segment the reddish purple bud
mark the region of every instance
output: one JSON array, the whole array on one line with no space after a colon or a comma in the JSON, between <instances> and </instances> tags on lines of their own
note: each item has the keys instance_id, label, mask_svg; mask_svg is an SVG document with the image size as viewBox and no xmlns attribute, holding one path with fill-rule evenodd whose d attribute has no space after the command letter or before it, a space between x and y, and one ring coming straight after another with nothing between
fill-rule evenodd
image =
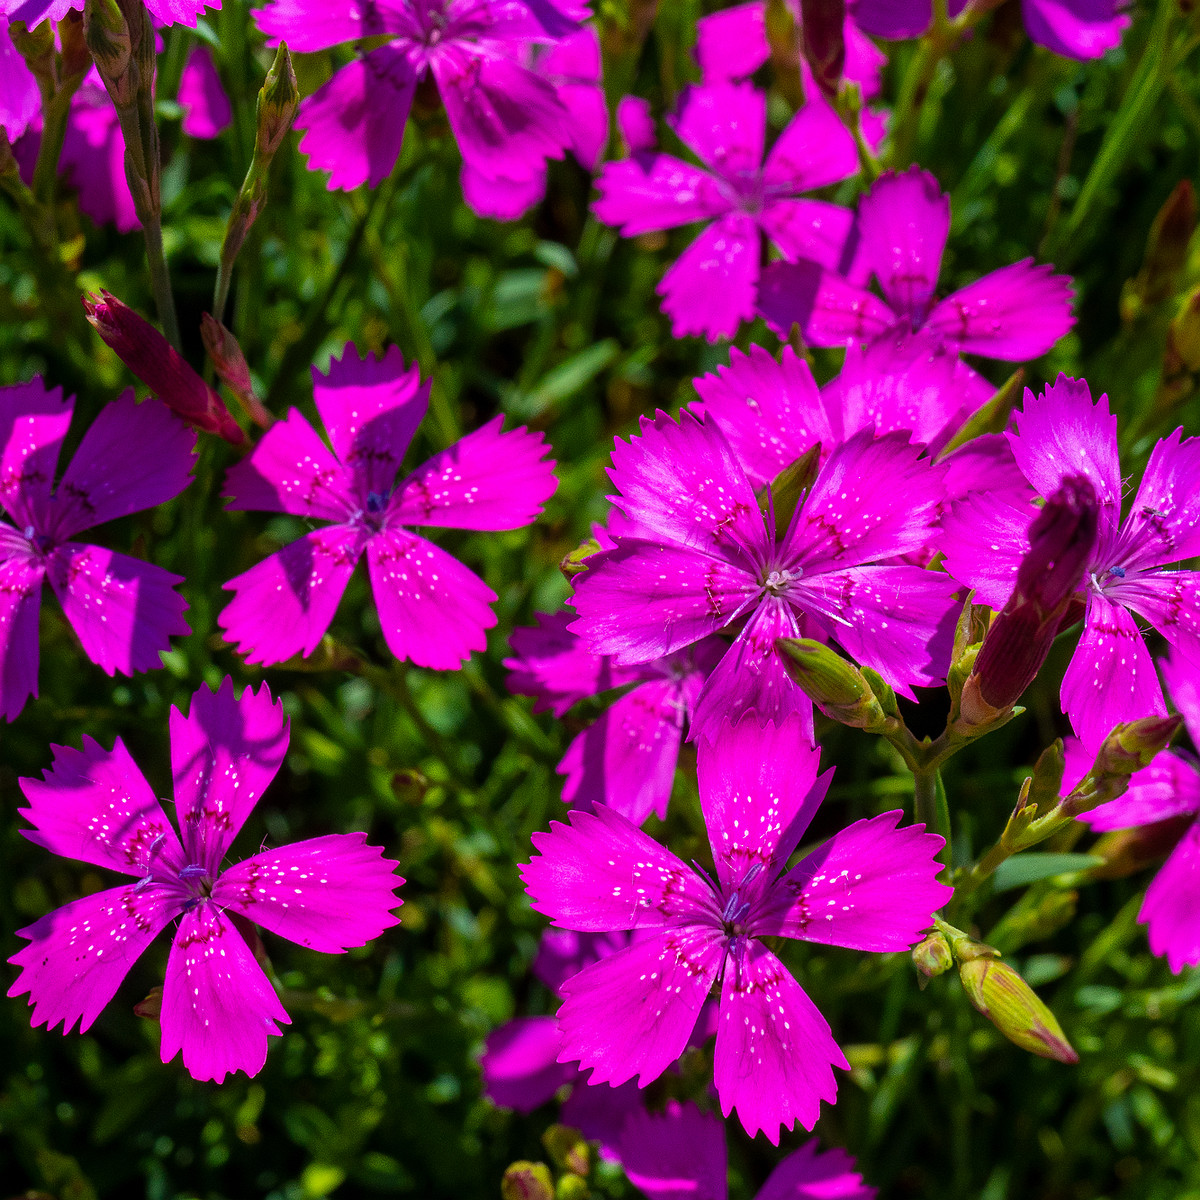
<instances>
[{"instance_id":1,"label":"reddish purple bud","mask_svg":"<svg viewBox=\"0 0 1200 1200\"><path fill-rule=\"evenodd\" d=\"M1098 527L1098 504L1092 483L1081 474L1067 477L1056 493L1048 500L1030 528L1030 547L1018 568L1016 588L1005 607L990 624L963 693L963 717L972 724L1013 706L1043 664L1071 601L1079 587L1095 545Z\"/></svg>"},{"instance_id":2,"label":"reddish purple bud","mask_svg":"<svg viewBox=\"0 0 1200 1200\"><path fill-rule=\"evenodd\" d=\"M103 339L135 376L180 417L200 430L216 434L233 444L242 444L244 435L217 394L174 349L163 335L133 310L103 289L98 298L85 294L82 299L87 318Z\"/></svg>"},{"instance_id":3,"label":"reddish purple bud","mask_svg":"<svg viewBox=\"0 0 1200 1200\"><path fill-rule=\"evenodd\" d=\"M816 83L825 96L831 99L835 97L844 73L845 57L844 25L845 21L845 0L800 0L802 49Z\"/></svg>"}]
</instances>

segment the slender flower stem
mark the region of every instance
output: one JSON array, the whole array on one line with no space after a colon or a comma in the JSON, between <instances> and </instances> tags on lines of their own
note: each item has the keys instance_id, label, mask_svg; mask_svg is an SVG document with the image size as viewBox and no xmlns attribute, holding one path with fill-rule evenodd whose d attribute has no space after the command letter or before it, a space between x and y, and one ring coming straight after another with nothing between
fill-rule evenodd
<instances>
[{"instance_id":1,"label":"slender flower stem","mask_svg":"<svg viewBox=\"0 0 1200 1200\"><path fill-rule=\"evenodd\" d=\"M914 801L915 819L929 830L937 830L937 789L938 771L935 767L931 769L921 769L914 771Z\"/></svg>"},{"instance_id":2,"label":"slender flower stem","mask_svg":"<svg viewBox=\"0 0 1200 1200\"><path fill-rule=\"evenodd\" d=\"M932 26L922 38L904 76L893 116L890 163L895 168L907 166L912 160L921 113L939 65L960 39L965 27L961 21L949 21L947 0L934 0Z\"/></svg>"},{"instance_id":3,"label":"slender flower stem","mask_svg":"<svg viewBox=\"0 0 1200 1200\"><path fill-rule=\"evenodd\" d=\"M163 249L161 215L157 212L142 216L143 230L147 251L147 257L152 289L164 334L175 350L181 350L181 339L168 270Z\"/></svg>"},{"instance_id":4,"label":"slender flower stem","mask_svg":"<svg viewBox=\"0 0 1200 1200\"><path fill-rule=\"evenodd\" d=\"M33 191L39 202L47 207L47 211L53 214L52 204L57 178L57 171L65 136L72 98L82 77L73 86L61 88L46 104L43 111L43 128L33 176Z\"/></svg>"}]
</instances>

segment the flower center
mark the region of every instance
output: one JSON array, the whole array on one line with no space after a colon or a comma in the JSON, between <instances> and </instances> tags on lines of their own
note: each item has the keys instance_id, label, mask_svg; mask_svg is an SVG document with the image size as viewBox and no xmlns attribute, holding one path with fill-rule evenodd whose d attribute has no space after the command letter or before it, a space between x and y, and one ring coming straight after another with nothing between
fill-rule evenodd
<instances>
[{"instance_id":1,"label":"flower center","mask_svg":"<svg viewBox=\"0 0 1200 1200\"><path fill-rule=\"evenodd\" d=\"M787 591L791 584L803 575L803 570L800 566L793 569L783 569L775 568L769 571L761 583L765 591L774 596L781 596Z\"/></svg>"}]
</instances>

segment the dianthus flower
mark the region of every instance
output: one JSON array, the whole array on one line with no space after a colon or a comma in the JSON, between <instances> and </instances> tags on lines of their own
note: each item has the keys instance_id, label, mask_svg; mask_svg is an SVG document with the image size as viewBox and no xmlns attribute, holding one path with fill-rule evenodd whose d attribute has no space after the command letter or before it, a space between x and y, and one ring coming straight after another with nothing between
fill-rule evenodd
<instances>
[{"instance_id":1,"label":"dianthus flower","mask_svg":"<svg viewBox=\"0 0 1200 1200\"><path fill-rule=\"evenodd\" d=\"M702 1113L694 1104L683 1104L671 1099L661 1114L640 1110L627 1119L618 1146L618 1157L631 1183L652 1200L728 1200L727 1153L723 1122L712 1113ZM840 1149L821 1151L815 1138L780 1160L756 1196L756 1200L874 1200L876 1189L863 1183L852 1158Z\"/></svg>"},{"instance_id":2,"label":"dianthus flower","mask_svg":"<svg viewBox=\"0 0 1200 1200\"><path fill-rule=\"evenodd\" d=\"M46 389L39 376L29 383L0 389L0 504L12 524L0 521L0 715L12 721L30 696L37 696L39 607L43 580L48 580L88 657L109 675L157 668L171 636L190 632L182 614L188 605L174 589L184 579L152 564L73 538L98 524L167 502L188 486L193 459L194 436L158 401L136 405L131 391L103 408L86 433L56 488L54 478L59 453L72 418L74 400L64 399L61 389Z\"/></svg>"},{"instance_id":3,"label":"dianthus flower","mask_svg":"<svg viewBox=\"0 0 1200 1200\"><path fill-rule=\"evenodd\" d=\"M832 1101L837 1089L831 1067L847 1065L823 1017L763 939L772 935L880 952L909 949L951 892L935 880L940 839L919 825L897 829L899 811L856 822L785 873L785 865L825 794L831 772L817 779L819 751L806 745L799 718L763 727L751 716L698 748L700 800L716 867L716 880L686 864L623 817L602 806L532 836L537 853L521 872L534 907L560 927L595 932L641 929L647 936L586 968L565 983L559 1018L562 1060L578 1060L596 1082L620 1083L635 1076L644 1088L682 1053L711 988L720 990L713 1079L724 1115L736 1108L747 1133L763 1132L777 1144L780 1127L815 1124L822 1099Z\"/></svg>"},{"instance_id":4,"label":"dianthus flower","mask_svg":"<svg viewBox=\"0 0 1200 1200\"><path fill-rule=\"evenodd\" d=\"M282 763L288 742L288 722L265 686L236 700L228 676L215 694L202 687L194 696L188 717L172 707L170 722L172 773L180 837L171 826L153 792L118 737L111 752L85 736L82 751L58 746L45 779L20 781L30 807L20 812L35 828L24 835L53 853L134 876L137 881L76 899L18 933L31 941L9 960L23 969L8 994L29 994L33 1024L88 1030L151 941L172 921L178 920L164 980L161 1009L161 1059L167 1063L182 1050L184 1067L197 1079L218 1081L238 1069L254 1076L266 1062L267 1038L290 1020L236 923L240 917L310 949L335 954L365 943L396 922L396 866L359 833L326 836L259 853L223 870L221 866L238 832Z\"/></svg>"},{"instance_id":5,"label":"dianthus flower","mask_svg":"<svg viewBox=\"0 0 1200 1200\"><path fill-rule=\"evenodd\" d=\"M1087 382L1061 376L1036 397L1028 390L1007 439L1028 485L1023 495L999 498L982 492L956 501L940 541L947 571L975 592L978 602L1001 610L1012 594L1020 562L1029 549L1029 530L1039 511L1035 502L1051 498L1072 474L1082 475L1092 484L1099 507L1097 540L1085 572L1081 599L1086 602L1083 634L1063 679L1060 703L1088 752L1094 752L1116 723L1167 713L1162 691L1134 615L1142 617L1184 656L1200 663L1200 578L1195 571L1170 569L1172 565L1200 554L1200 438L1182 439L1181 429L1155 445L1138 491L1123 523L1121 517L1123 483L1118 458L1116 419L1110 412L1106 395L1093 404Z\"/></svg>"},{"instance_id":6,"label":"dianthus flower","mask_svg":"<svg viewBox=\"0 0 1200 1200\"><path fill-rule=\"evenodd\" d=\"M250 455L228 471L226 485L231 509L283 512L335 523L313 530L224 585L236 594L217 621L249 661L273 664L298 654L310 655L329 626L354 567L365 551L384 639L395 657L437 669L458 669L471 652L485 648L485 631L497 623L490 607L497 597L477 576L444 551L404 527L415 524L477 530L511 530L533 522L556 485L543 436L520 429L501 432L501 415L396 481L397 470L427 408L430 384L421 383L416 365L406 370L398 348L362 361L353 347L332 362L327 375L313 371L315 403L332 443L332 453L297 409L270 427Z\"/></svg>"},{"instance_id":7,"label":"dianthus flower","mask_svg":"<svg viewBox=\"0 0 1200 1200\"><path fill-rule=\"evenodd\" d=\"M206 46L198 45L192 49L183 70L177 99L183 113L181 128L190 138L213 139L232 123L231 104L222 84L210 51Z\"/></svg>"},{"instance_id":8,"label":"dianthus flower","mask_svg":"<svg viewBox=\"0 0 1200 1200\"><path fill-rule=\"evenodd\" d=\"M935 302L935 291L950 224L950 203L932 175L915 167L901 174L889 172L879 178L859 203L857 266L874 272L884 296L883 300L829 268L827 261L774 263L763 272L758 308L769 323L784 339L798 323L807 342L817 346L841 346L849 339L866 340L890 330L923 331L927 338L960 353L974 353L1007 360L1023 360L1043 354L1072 326L1070 278L1027 259L1000 269Z\"/></svg>"},{"instance_id":9,"label":"dianthus flower","mask_svg":"<svg viewBox=\"0 0 1200 1200\"><path fill-rule=\"evenodd\" d=\"M399 156L407 117L419 82L431 75L470 174L470 197L477 211L488 216L486 180L495 180L507 213L511 203L508 190L538 177L548 157L559 158L571 140L566 111L553 85L521 63L530 45L550 43L578 29L578 21L565 14L568 6L547 0L385 0L365 5L352 0L276 0L253 14L272 46L285 39L292 51L320 51L346 42L381 37L388 40L339 70L327 84L302 102L295 124L305 132L300 146L313 168L330 171L330 188L350 189L365 183L374 188L391 172Z\"/></svg>"},{"instance_id":10,"label":"dianthus flower","mask_svg":"<svg viewBox=\"0 0 1200 1200\"><path fill-rule=\"evenodd\" d=\"M535 696L534 710L552 707L560 717L576 701L616 687L633 684L572 741L557 769L565 777L561 800L571 808L586 808L602 802L639 825L653 812L661 819L666 817L681 743L698 691L724 650L715 638L638 667L620 667L588 651L581 639L567 629L570 613L538 614L536 627L514 630L509 642L516 655L503 661L510 672L508 686L513 693Z\"/></svg>"},{"instance_id":11,"label":"dianthus flower","mask_svg":"<svg viewBox=\"0 0 1200 1200\"><path fill-rule=\"evenodd\" d=\"M1081 60L1096 58L1118 44L1131 18L1121 11L1125 7L1124 0L1021 0L1021 11L1027 31L1033 41L1065 57ZM921 36L930 28L932 21L932 0L856 0L854 12L859 25L870 34L887 39L905 39ZM948 0L948 16L953 20L966 8L967 0Z\"/></svg>"},{"instance_id":12,"label":"dianthus flower","mask_svg":"<svg viewBox=\"0 0 1200 1200\"><path fill-rule=\"evenodd\" d=\"M30 28L45 20L61 21L70 10L81 11L85 8L85 0L0 0L0 16L7 17L10 21L21 20ZM194 29L198 17L206 8L221 9L221 0L144 0L146 9L157 24L162 25L182 24Z\"/></svg>"},{"instance_id":13,"label":"dianthus flower","mask_svg":"<svg viewBox=\"0 0 1200 1200\"><path fill-rule=\"evenodd\" d=\"M1187 822L1183 831L1162 827L1177 841L1162 867L1149 885L1137 920L1146 925L1150 948L1155 955L1165 956L1173 973L1200 963L1200 763L1193 753L1172 749L1160 752L1148 766L1132 775L1127 793L1080 816L1096 832L1108 832L1165 823ZM1195 665L1177 657L1159 663L1168 691L1182 717L1194 748L1200 748L1200 676ZM1063 794L1087 773L1091 758L1079 743L1068 742Z\"/></svg>"},{"instance_id":14,"label":"dianthus flower","mask_svg":"<svg viewBox=\"0 0 1200 1200\"><path fill-rule=\"evenodd\" d=\"M712 221L666 273L657 288L676 337L695 333L712 341L733 335L742 321L753 317L764 236L788 258L807 257L834 269L842 264L853 220L849 210L820 201L800 198L800 194L846 178L858 169L855 141L826 103L809 103L800 109L765 156L766 95L749 84L725 84L685 88L671 125L681 141L699 157L707 171L670 155L644 149L625 160L607 163L596 181L600 195L593 207L598 218L628 237L702 221Z\"/></svg>"},{"instance_id":15,"label":"dianthus flower","mask_svg":"<svg viewBox=\"0 0 1200 1200\"><path fill-rule=\"evenodd\" d=\"M616 548L588 558L573 601L580 618L571 626L593 651L626 666L662 658L744 619L744 626L702 688L692 718L692 738L714 736L725 713L735 720L752 707L766 720L800 712L811 735L812 703L786 673L774 647L777 637L833 638L857 661L875 668L897 691L910 696L912 685L935 685L948 657L957 584L944 574L886 560L923 549L931 539L943 499L942 474L902 432L878 436L868 427L834 449L782 530L776 530L773 503L763 515L749 479L717 425L684 412L678 425L664 413L642 421L642 436L616 443L610 475L619 492L615 502L638 529L638 536L617 538Z\"/></svg>"}]
</instances>

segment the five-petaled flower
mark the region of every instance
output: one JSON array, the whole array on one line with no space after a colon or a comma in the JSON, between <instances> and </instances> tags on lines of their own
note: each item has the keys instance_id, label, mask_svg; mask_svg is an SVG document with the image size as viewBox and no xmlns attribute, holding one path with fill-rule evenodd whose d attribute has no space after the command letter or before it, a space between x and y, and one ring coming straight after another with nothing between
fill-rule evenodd
<instances>
[{"instance_id":1,"label":"five-petaled flower","mask_svg":"<svg viewBox=\"0 0 1200 1200\"><path fill-rule=\"evenodd\" d=\"M562 1058L593 1069L592 1082L620 1083L636 1075L645 1087L681 1054L711 987L721 989L713 1078L726 1117L735 1107L748 1133L763 1131L777 1144L780 1127L815 1124L822 1100L833 1100L837 1089L831 1066L847 1066L824 1018L762 938L779 936L879 952L909 949L951 892L936 880L941 839L918 825L897 829L898 811L855 822L788 871L783 870L826 792L831 772L817 778L819 753L808 745L798 717L762 727L752 714L735 726L725 725L715 742L698 747L699 792L716 868L716 881L685 863L625 818L602 805L532 837L537 853L521 872L534 906L560 927L592 932L643 929L646 937L586 968L563 985L559 1022Z\"/></svg>"},{"instance_id":2,"label":"five-petaled flower","mask_svg":"<svg viewBox=\"0 0 1200 1200\"><path fill-rule=\"evenodd\" d=\"M511 530L532 522L556 485L544 438L522 428L502 433L500 415L395 482L404 454L426 411L430 384L421 384L416 365L407 370L395 346L381 358L360 360L352 348L323 376L314 370L315 402L332 442L332 453L298 410L272 425L248 457L229 471L226 484L232 509L276 511L336 522L313 530L224 585L236 595L218 619L227 636L251 662L276 663L298 654L310 655L329 626L354 567L365 550L384 639L395 657L436 669L458 669L470 653L486 646L485 631L497 623L489 605L497 598L481 579L444 551L403 527L415 524L477 530Z\"/></svg>"},{"instance_id":3,"label":"five-petaled flower","mask_svg":"<svg viewBox=\"0 0 1200 1200\"><path fill-rule=\"evenodd\" d=\"M364 944L398 922L395 866L360 833L324 836L258 854L222 870L228 849L281 764L288 744L288 722L265 686L236 700L228 676L215 694L202 687L194 696L188 717L171 709L171 759L179 837L119 737L110 752L85 736L82 750L59 747L43 781L21 780L30 807L20 812L35 828L24 835L54 853L136 877L135 881L74 900L18 932L31 942L9 960L23 969L8 994L29 994L33 1024L88 1030L150 942L172 921L177 921L161 997L161 1059L168 1063L182 1049L184 1067L197 1079L220 1081L231 1072L258 1073L266 1060L267 1038L290 1020L236 923L239 917L312 949L334 954Z\"/></svg>"},{"instance_id":4,"label":"five-petaled flower","mask_svg":"<svg viewBox=\"0 0 1200 1200\"><path fill-rule=\"evenodd\" d=\"M12 721L37 689L39 647L38 620L42 582L48 580L88 657L110 675L155 669L172 636L190 632L182 614L188 606L174 588L184 580L155 565L100 547L71 540L91 527L171 500L189 484L195 436L157 400L136 405L131 391L103 408L84 436L56 488L54 479L58 458L71 421L74 402L36 378L28 383L0 389L0 503L12 524L0 520L0 715Z\"/></svg>"}]
</instances>

